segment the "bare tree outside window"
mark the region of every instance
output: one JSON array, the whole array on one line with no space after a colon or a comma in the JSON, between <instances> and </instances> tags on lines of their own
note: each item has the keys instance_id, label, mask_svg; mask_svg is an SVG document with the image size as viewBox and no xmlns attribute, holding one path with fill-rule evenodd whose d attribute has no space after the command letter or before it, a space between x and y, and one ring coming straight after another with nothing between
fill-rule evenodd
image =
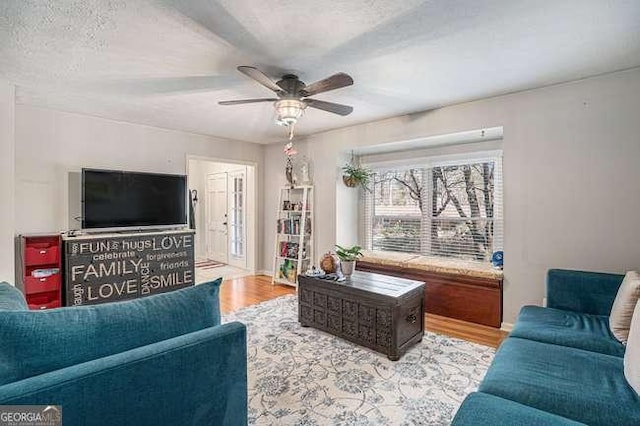
<instances>
[{"instance_id":1,"label":"bare tree outside window","mask_svg":"<svg viewBox=\"0 0 640 426\"><path fill-rule=\"evenodd\" d=\"M375 173L373 177L374 188L373 199L372 248L376 250L396 251L411 253L421 253L421 247L422 197L422 169L414 169L406 171L388 171Z\"/></svg>"},{"instance_id":2,"label":"bare tree outside window","mask_svg":"<svg viewBox=\"0 0 640 426\"><path fill-rule=\"evenodd\" d=\"M495 162L484 162L427 168L414 168L406 170L380 171L373 178L372 204L371 249L383 250L484 261L490 260L494 241L494 210Z\"/></svg>"}]
</instances>

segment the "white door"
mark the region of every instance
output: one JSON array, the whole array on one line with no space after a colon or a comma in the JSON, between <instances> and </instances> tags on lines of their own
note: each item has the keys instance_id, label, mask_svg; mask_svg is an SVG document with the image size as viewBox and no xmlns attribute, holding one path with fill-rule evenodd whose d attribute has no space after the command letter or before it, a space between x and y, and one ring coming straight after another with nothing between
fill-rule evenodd
<instances>
[{"instance_id":1,"label":"white door","mask_svg":"<svg viewBox=\"0 0 640 426\"><path fill-rule=\"evenodd\" d=\"M206 231L207 257L212 260L224 263L228 263L228 241L227 200L227 173L216 173L207 175L206 220Z\"/></svg>"},{"instance_id":2,"label":"white door","mask_svg":"<svg viewBox=\"0 0 640 426\"><path fill-rule=\"evenodd\" d=\"M228 203L229 245L229 264L238 267L243 268L247 268L246 255L246 177L246 169L230 172L228 173L228 183L229 187L228 192L229 199Z\"/></svg>"}]
</instances>

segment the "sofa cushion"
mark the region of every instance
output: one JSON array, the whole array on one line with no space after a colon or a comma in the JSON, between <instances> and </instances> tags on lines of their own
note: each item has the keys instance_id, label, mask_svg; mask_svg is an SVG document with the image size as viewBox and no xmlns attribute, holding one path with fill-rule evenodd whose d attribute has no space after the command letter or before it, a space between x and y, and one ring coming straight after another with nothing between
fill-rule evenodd
<instances>
[{"instance_id":1,"label":"sofa cushion","mask_svg":"<svg viewBox=\"0 0 640 426\"><path fill-rule=\"evenodd\" d=\"M0 282L0 310L21 311L28 310L28 306L22 293L20 290L9 284L5 282Z\"/></svg>"},{"instance_id":2,"label":"sofa cushion","mask_svg":"<svg viewBox=\"0 0 640 426\"><path fill-rule=\"evenodd\" d=\"M640 301L638 301L634 311L627 344L627 348L624 359L624 373L627 381L631 387L635 390L637 394L640 394Z\"/></svg>"},{"instance_id":3,"label":"sofa cushion","mask_svg":"<svg viewBox=\"0 0 640 426\"><path fill-rule=\"evenodd\" d=\"M632 316L637 302L640 297L640 273L633 271L629 271L625 276L622 283L619 288L612 307L610 317L610 327L612 332L620 342L626 343L628 337Z\"/></svg>"},{"instance_id":4,"label":"sofa cushion","mask_svg":"<svg viewBox=\"0 0 640 426\"><path fill-rule=\"evenodd\" d=\"M0 311L0 385L125 351L220 324L220 316L218 295L221 279L206 284L133 300L89 306L68 307L41 311Z\"/></svg>"},{"instance_id":5,"label":"sofa cushion","mask_svg":"<svg viewBox=\"0 0 640 426\"><path fill-rule=\"evenodd\" d=\"M622 357L625 352L625 347L611 333L607 316L583 314L577 312L534 306L525 306L521 310L516 323L509 336L582 349Z\"/></svg>"},{"instance_id":6,"label":"sofa cushion","mask_svg":"<svg viewBox=\"0 0 640 426\"><path fill-rule=\"evenodd\" d=\"M363 255L358 261L375 265L401 267L402 268L406 267L406 262L418 256L419 255L414 254L395 252L372 250L362 250Z\"/></svg>"},{"instance_id":7,"label":"sofa cushion","mask_svg":"<svg viewBox=\"0 0 640 426\"><path fill-rule=\"evenodd\" d=\"M591 425L640 424L640 398L626 382L623 372L623 358L573 348L510 337L499 348L492 364L479 388L481 391L577 421Z\"/></svg>"},{"instance_id":8,"label":"sofa cushion","mask_svg":"<svg viewBox=\"0 0 640 426\"><path fill-rule=\"evenodd\" d=\"M480 278L495 279L499 279L503 277L503 271L499 269L495 269L491 263L471 261L467 261L455 258L449 258L433 256L417 256L412 259L407 261L405 266L411 269L429 272L459 275Z\"/></svg>"},{"instance_id":9,"label":"sofa cushion","mask_svg":"<svg viewBox=\"0 0 640 426\"><path fill-rule=\"evenodd\" d=\"M454 426L473 425L511 426L550 425L583 425L581 423L518 403L492 395L480 392L475 392L466 397L450 425Z\"/></svg>"},{"instance_id":10,"label":"sofa cushion","mask_svg":"<svg viewBox=\"0 0 640 426\"><path fill-rule=\"evenodd\" d=\"M434 256L425 256L414 254L397 252L374 250L362 250L363 255L359 260L359 262L372 265L391 267L402 269L411 269L420 271L459 275L479 278L498 279L503 278L503 271L495 268L489 263L485 262L469 261L453 258L446 258Z\"/></svg>"},{"instance_id":11,"label":"sofa cushion","mask_svg":"<svg viewBox=\"0 0 640 426\"><path fill-rule=\"evenodd\" d=\"M623 280L624 275L583 271L556 269L550 269L547 274L547 307L596 315L610 315L612 306L618 290Z\"/></svg>"}]
</instances>

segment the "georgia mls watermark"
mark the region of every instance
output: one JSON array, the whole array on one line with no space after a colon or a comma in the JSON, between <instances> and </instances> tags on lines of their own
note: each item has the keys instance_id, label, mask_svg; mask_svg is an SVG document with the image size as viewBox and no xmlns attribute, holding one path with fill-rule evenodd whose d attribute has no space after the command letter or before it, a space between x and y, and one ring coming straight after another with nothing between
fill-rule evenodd
<instances>
[{"instance_id":1,"label":"georgia mls watermark","mask_svg":"<svg viewBox=\"0 0 640 426\"><path fill-rule=\"evenodd\" d=\"M43 405L0 405L0 426L62 426L62 411L61 406Z\"/></svg>"}]
</instances>

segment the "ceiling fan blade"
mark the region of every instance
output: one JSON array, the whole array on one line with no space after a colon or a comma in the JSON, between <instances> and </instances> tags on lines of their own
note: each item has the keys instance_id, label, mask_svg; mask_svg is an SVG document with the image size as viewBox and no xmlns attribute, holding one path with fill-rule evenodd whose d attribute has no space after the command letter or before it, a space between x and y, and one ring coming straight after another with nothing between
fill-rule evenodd
<instances>
[{"instance_id":1,"label":"ceiling fan blade","mask_svg":"<svg viewBox=\"0 0 640 426\"><path fill-rule=\"evenodd\" d=\"M250 99L240 100L222 101L218 102L218 104L223 105L230 105L247 104L251 103L270 102L274 102L278 100L277 98L263 98L259 99Z\"/></svg>"},{"instance_id":2,"label":"ceiling fan blade","mask_svg":"<svg viewBox=\"0 0 640 426\"><path fill-rule=\"evenodd\" d=\"M261 71L254 67L246 66L237 66L237 70L246 75L264 86L277 93L283 92L281 88L273 81Z\"/></svg>"},{"instance_id":3,"label":"ceiling fan blade","mask_svg":"<svg viewBox=\"0 0 640 426\"><path fill-rule=\"evenodd\" d=\"M302 92L304 96L310 96L348 86L353 85L354 81L348 74L344 73L337 73L325 79L316 82L306 86Z\"/></svg>"},{"instance_id":4,"label":"ceiling fan blade","mask_svg":"<svg viewBox=\"0 0 640 426\"><path fill-rule=\"evenodd\" d=\"M351 106L329 102L312 99L305 99L304 102L310 107L316 108L343 116L349 115L353 111L353 107Z\"/></svg>"}]
</instances>

